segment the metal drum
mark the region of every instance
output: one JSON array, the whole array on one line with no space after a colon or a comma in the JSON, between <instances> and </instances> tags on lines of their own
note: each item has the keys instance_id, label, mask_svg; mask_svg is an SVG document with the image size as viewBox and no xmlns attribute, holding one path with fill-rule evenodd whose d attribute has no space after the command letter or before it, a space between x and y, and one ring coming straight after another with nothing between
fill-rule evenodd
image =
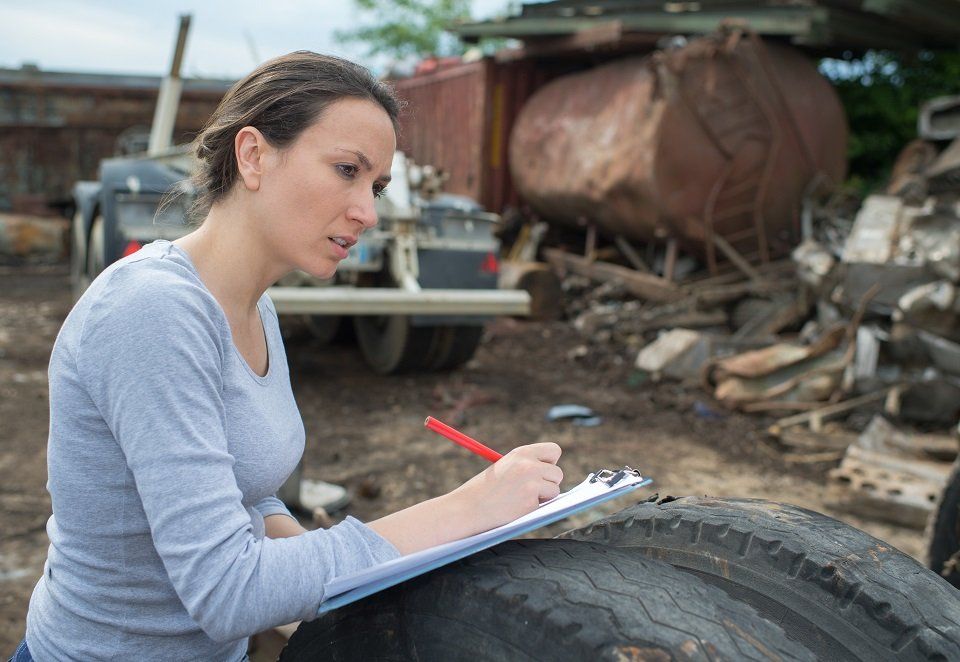
<instances>
[{"instance_id":1,"label":"metal drum","mask_svg":"<svg viewBox=\"0 0 960 662\"><path fill-rule=\"evenodd\" d=\"M790 250L799 235L799 210L803 195L838 184L845 175L847 131L844 113L835 91L806 57L792 48L764 42L752 34L733 30L694 40L682 46L640 57L627 58L554 80L531 97L519 116L510 140L510 164L514 182L524 199L547 221L579 226L593 223L605 233L643 241L671 237L715 266L718 235L746 257L763 260Z\"/></svg>"}]
</instances>

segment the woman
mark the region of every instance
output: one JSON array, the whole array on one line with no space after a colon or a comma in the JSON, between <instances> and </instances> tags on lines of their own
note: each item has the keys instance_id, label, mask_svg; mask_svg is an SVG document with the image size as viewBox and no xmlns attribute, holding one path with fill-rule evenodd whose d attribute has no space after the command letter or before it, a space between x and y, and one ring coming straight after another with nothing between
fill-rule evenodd
<instances>
[{"instance_id":1,"label":"woman","mask_svg":"<svg viewBox=\"0 0 960 662\"><path fill-rule=\"evenodd\" d=\"M231 89L197 139L199 206L207 211L200 228L174 242L157 241L103 271L69 314L55 344L50 365L49 489L54 511L47 528L51 543L43 575L31 598L23 659L54 660L144 659L242 660L249 635L273 626L315 617L325 583L332 577L497 526L529 511L560 491L559 446L543 443L518 448L455 491L364 525L352 517L329 530L305 531L273 495L294 468L304 448L304 429L293 398L275 310L264 291L292 269L328 279L362 232L377 224L373 200L387 186L396 140L398 104L391 91L355 63L301 51L265 63Z\"/></svg>"}]
</instances>

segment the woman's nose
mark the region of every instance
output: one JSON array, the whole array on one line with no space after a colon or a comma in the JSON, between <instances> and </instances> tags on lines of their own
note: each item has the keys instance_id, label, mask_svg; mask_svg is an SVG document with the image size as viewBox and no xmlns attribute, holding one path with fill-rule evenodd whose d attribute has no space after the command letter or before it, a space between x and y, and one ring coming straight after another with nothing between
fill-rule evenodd
<instances>
[{"instance_id":1,"label":"woman's nose","mask_svg":"<svg viewBox=\"0 0 960 662\"><path fill-rule=\"evenodd\" d=\"M374 203L374 196L371 194L368 199L353 205L348 209L348 217L360 223L365 228L373 228L379 222Z\"/></svg>"}]
</instances>

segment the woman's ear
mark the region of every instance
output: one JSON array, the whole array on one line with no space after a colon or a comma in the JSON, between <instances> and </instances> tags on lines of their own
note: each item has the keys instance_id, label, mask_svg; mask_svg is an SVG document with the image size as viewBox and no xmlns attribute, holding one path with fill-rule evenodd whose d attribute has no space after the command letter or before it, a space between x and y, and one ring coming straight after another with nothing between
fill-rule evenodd
<instances>
[{"instance_id":1,"label":"woman's ear","mask_svg":"<svg viewBox=\"0 0 960 662\"><path fill-rule=\"evenodd\" d=\"M266 156L269 146L263 134L257 129L249 125L239 130L235 138L235 156L239 172L240 180L245 188L250 191L259 191Z\"/></svg>"}]
</instances>

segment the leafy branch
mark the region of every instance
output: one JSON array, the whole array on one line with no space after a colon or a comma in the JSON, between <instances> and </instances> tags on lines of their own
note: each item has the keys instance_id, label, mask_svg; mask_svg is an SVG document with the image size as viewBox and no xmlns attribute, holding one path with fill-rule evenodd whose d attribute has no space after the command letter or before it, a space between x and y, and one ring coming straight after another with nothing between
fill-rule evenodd
<instances>
[{"instance_id":1,"label":"leafy branch","mask_svg":"<svg viewBox=\"0 0 960 662\"><path fill-rule=\"evenodd\" d=\"M367 44L367 57L386 55L398 59L417 57L456 55L463 53L463 44L449 31L449 27L458 22L470 19L470 0L354 0L354 5L361 17L373 19L371 23L351 30L335 31L335 37L341 41Z\"/></svg>"}]
</instances>

